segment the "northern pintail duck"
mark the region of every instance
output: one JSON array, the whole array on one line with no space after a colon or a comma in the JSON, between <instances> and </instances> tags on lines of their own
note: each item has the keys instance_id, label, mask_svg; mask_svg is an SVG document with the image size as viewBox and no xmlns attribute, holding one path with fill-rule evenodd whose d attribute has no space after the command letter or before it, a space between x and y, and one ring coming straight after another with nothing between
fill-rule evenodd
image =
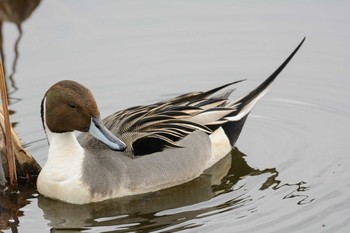
<instances>
[{"instance_id":1,"label":"northern pintail duck","mask_svg":"<svg viewBox=\"0 0 350 233\"><path fill-rule=\"evenodd\" d=\"M156 191L187 182L197 177L205 170L224 157L234 146L249 113L255 104L267 91L272 82L294 56L304 41L305 37L298 46L279 68L259 86L248 94L236 101L231 101L227 99L233 90L232 86L240 81L230 83L205 92L194 92L182 95L164 102L159 102L151 105L134 107L119 111L109 116L102 121L96 102L91 92L84 86L76 82L67 80L56 83L46 92L41 105L42 120L49 142L48 159L37 180L37 186L39 193L48 197L71 203L80 204L95 202L118 197ZM74 131L84 132L76 138Z\"/></svg>"}]
</instances>

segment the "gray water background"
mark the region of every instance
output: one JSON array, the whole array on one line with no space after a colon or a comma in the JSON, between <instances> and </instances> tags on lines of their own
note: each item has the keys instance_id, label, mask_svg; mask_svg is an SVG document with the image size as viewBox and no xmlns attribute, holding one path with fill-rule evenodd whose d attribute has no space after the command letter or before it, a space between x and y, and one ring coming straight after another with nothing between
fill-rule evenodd
<instances>
[{"instance_id":1,"label":"gray water background","mask_svg":"<svg viewBox=\"0 0 350 233\"><path fill-rule=\"evenodd\" d=\"M303 38L307 37L305 44L273 85L270 91L254 108L237 143L237 148L215 170L188 184L161 192L80 207L60 203L40 197L35 193L28 198L15 227L20 232L58 232L69 227L72 232L156 231L215 232L348 232L350 228L350 156L349 152L350 110L350 13L349 1L129 1L61 1L42 1L30 18L22 24L23 34L18 47L19 54L14 75L15 87L11 87L11 119L25 146L43 166L46 160L48 146L40 121L40 102L47 89L54 83L63 79L73 79L89 87L95 95L103 118L117 110L136 105L151 103L191 91L205 90L242 78L247 79L234 96L246 93L265 79L289 54ZM13 24L3 23L3 31L6 72L10 74L15 58L14 45L19 33Z\"/></svg>"}]
</instances>

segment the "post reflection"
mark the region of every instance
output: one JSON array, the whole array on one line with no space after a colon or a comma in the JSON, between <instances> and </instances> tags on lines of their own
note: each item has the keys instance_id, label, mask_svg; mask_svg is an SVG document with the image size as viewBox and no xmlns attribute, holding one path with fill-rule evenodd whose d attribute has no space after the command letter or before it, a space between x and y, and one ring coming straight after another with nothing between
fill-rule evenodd
<instances>
[{"instance_id":1,"label":"post reflection","mask_svg":"<svg viewBox=\"0 0 350 233\"><path fill-rule=\"evenodd\" d=\"M0 56L2 60L7 86L9 103L12 104L14 97L10 96L18 89L14 77L16 72L19 55L19 44L23 34L22 23L30 17L32 13L38 6L41 0L0 0ZM9 229L13 232L18 232L19 218L25 214L20 209L28 204L29 202L28 198L31 198L36 191L33 187L33 185L25 182L24 184L19 184L19 192L13 192L1 189L0 196L0 231ZM3 26L5 22L15 24L18 31L18 35L15 41L8 42L13 45L14 58L10 66L11 70L8 75L6 71L6 49L3 47L4 43L5 34ZM5 151L1 149L0 158L5 158L5 155L1 152ZM3 140L1 140L0 147L3 146ZM10 110L10 115L15 112Z\"/></svg>"},{"instance_id":2,"label":"post reflection","mask_svg":"<svg viewBox=\"0 0 350 233\"><path fill-rule=\"evenodd\" d=\"M20 217L25 216L24 211L21 210L23 207L30 203L29 198L32 198L36 191L31 184L20 184L18 192L13 192L6 190L0 192L0 233L3 230L11 229L12 232L18 232L18 226L20 222Z\"/></svg>"},{"instance_id":3,"label":"post reflection","mask_svg":"<svg viewBox=\"0 0 350 233\"><path fill-rule=\"evenodd\" d=\"M4 70L5 76L10 82L7 87L9 95L15 92L18 88L15 81L14 76L16 72L18 59L19 59L19 44L23 34L22 27L22 23L30 17L33 11L37 8L41 1L42 0L4 0L0 2L0 55L4 65ZM5 67L6 58L4 48L3 49L4 35L3 26L4 22L8 22L16 25L17 31L18 29L18 34L17 38L13 43L14 58L12 62L10 74L8 76ZM9 87L12 87L11 91Z\"/></svg>"}]
</instances>

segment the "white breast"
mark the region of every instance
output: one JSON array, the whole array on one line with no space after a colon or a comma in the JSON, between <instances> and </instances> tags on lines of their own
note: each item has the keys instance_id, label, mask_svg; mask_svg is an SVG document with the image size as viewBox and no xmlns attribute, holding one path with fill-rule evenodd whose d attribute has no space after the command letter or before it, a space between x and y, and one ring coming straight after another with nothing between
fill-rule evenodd
<instances>
[{"instance_id":1,"label":"white breast","mask_svg":"<svg viewBox=\"0 0 350 233\"><path fill-rule=\"evenodd\" d=\"M59 133L55 133L47 132L50 144L48 159L39 175L37 182L37 186L39 193L50 198L62 200L73 203L86 203L90 199L89 190L81 184L82 167L82 163L84 156L84 150L77 141L73 132Z\"/></svg>"}]
</instances>

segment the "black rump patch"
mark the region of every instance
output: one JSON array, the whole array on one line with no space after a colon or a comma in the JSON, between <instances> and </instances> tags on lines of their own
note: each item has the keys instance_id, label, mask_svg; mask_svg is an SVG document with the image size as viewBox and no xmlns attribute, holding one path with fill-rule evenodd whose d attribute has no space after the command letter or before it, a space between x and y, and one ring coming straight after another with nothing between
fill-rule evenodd
<instances>
[{"instance_id":1,"label":"black rump patch","mask_svg":"<svg viewBox=\"0 0 350 233\"><path fill-rule=\"evenodd\" d=\"M222 125L222 127L225 133L229 139L232 147L234 146L240 134L246 120L249 114L249 113L241 119L237 121L230 121Z\"/></svg>"}]
</instances>

